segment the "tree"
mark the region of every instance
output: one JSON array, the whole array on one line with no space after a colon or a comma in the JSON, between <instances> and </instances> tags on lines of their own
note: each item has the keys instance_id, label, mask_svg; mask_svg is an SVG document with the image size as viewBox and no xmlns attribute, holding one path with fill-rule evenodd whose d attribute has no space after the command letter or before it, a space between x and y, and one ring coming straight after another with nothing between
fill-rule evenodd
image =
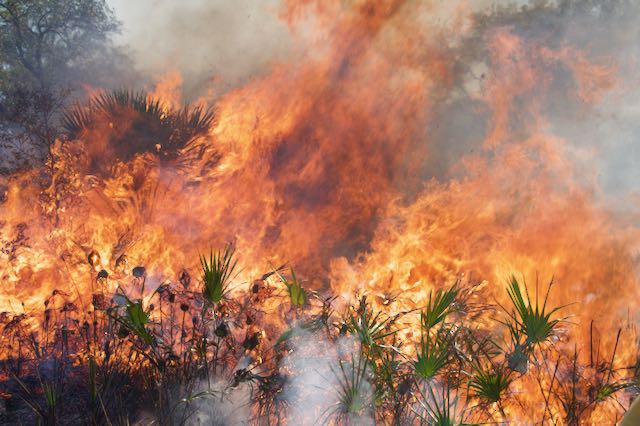
<instances>
[{"instance_id":1,"label":"tree","mask_svg":"<svg viewBox=\"0 0 640 426\"><path fill-rule=\"evenodd\" d=\"M44 149L49 147L58 135L60 113L70 95L92 68L93 64L103 56L109 47L110 36L119 29L119 24L104 0L0 0L0 125L11 138L27 137Z\"/></svg>"}]
</instances>

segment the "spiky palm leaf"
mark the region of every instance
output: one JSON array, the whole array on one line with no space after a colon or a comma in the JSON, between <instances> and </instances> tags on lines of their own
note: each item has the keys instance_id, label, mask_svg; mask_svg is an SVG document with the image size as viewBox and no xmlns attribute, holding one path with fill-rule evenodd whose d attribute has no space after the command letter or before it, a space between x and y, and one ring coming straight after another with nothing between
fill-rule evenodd
<instances>
[{"instance_id":1,"label":"spiky palm leaf","mask_svg":"<svg viewBox=\"0 0 640 426\"><path fill-rule=\"evenodd\" d=\"M333 413L336 417L350 419L364 414L372 408L373 399L370 390L370 386L367 380L368 370L368 363L366 359L361 353L355 356L352 354L350 362L338 361L339 369L331 368L337 382L337 403L333 409Z\"/></svg>"},{"instance_id":2,"label":"spiky palm leaf","mask_svg":"<svg viewBox=\"0 0 640 426\"><path fill-rule=\"evenodd\" d=\"M307 302L307 292L302 286L301 282L297 278L293 269L290 270L291 279L288 279L282 274L277 270L274 270L274 273L278 276L282 283L286 286L291 302L293 306L300 307L304 306Z\"/></svg>"},{"instance_id":3,"label":"spiky palm leaf","mask_svg":"<svg viewBox=\"0 0 640 426\"><path fill-rule=\"evenodd\" d=\"M76 138L85 130L93 128L97 123L124 123L124 128L110 136L119 156L125 159L138 152L158 152L164 155L160 157L176 158L179 150L185 149L196 138L206 134L216 118L213 110L199 106L194 107L186 106L178 110L168 108L159 100L151 97L143 91L135 92L123 89L99 93L83 105L77 104L63 113L62 124L65 131L72 138Z\"/></svg>"},{"instance_id":4,"label":"spiky palm leaf","mask_svg":"<svg viewBox=\"0 0 640 426\"><path fill-rule=\"evenodd\" d=\"M211 249L208 261L205 256L201 255L200 260L202 271L202 279L204 283L203 292L204 299L212 306L221 301L224 297L227 291L229 283L238 261L233 258L235 251L231 244L227 244L224 249L215 252Z\"/></svg>"},{"instance_id":5,"label":"spiky palm leaf","mask_svg":"<svg viewBox=\"0 0 640 426\"><path fill-rule=\"evenodd\" d=\"M414 373L417 378L429 380L433 378L446 367L450 357L450 341L444 336L438 333L435 337L431 337L426 333L422 333L420 343L416 349L416 358L413 362Z\"/></svg>"},{"instance_id":6,"label":"spiky palm leaf","mask_svg":"<svg viewBox=\"0 0 640 426\"><path fill-rule=\"evenodd\" d=\"M514 309L510 314L512 324L510 326L512 334L515 332L522 333L526 338L524 345L526 347L539 345L551 338L557 331L557 327L561 319L551 317L562 308L562 306L547 310L547 305L548 297L552 284L550 283L542 305L541 307L536 293L535 303L531 298L525 284L525 290L526 300L522 293L520 286L516 278L513 275L507 289L508 294Z\"/></svg>"},{"instance_id":7,"label":"spiky palm leaf","mask_svg":"<svg viewBox=\"0 0 640 426\"><path fill-rule=\"evenodd\" d=\"M501 366L492 366L485 368L478 366L469 384L469 387L475 396L481 401L488 404L500 402L508 390L511 380L510 372L506 370Z\"/></svg>"},{"instance_id":8,"label":"spiky palm leaf","mask_svg":"<svg viewBox=\"0 0 640 426\"><path fill-rule=\"evenodd\" d=\"M465 426L471 424L466 422L466 414L467 410L465 406L459 406L459 399L457 395L452 397L452 388L447 384L437 384L426 382L419 388L417 401L419 405L412 410L418 417L419 425L438 426ZM441 390L438 394L434 389L437 385Z\"/></svg>"},{"instance_id":9,"label":"spiky palm leaf","mask_svg":"<svg viewBox=\"0 0 640 426\"><path fill-rule=\"evenodd\" d=\"M346 322L347 328L350 333L356 336L365 349L375 349L384 343L384 339L395 334L395 330L390 330L390 318L382 316L382 312L375 312L373 308L370 308L366 301L366 297L361 297L359 307L355 313L351 312Z\"/></svg>"},{"instance_id":10,"label":"spiky palm leaf","mask_svg":"<svg viewBox=\"0 0 640 426\"><path fill-rule=\"evenodd\" d=\"M445 320L446 317L451 313L453 304L458 294L459 290L457 286L453 286L453 287L444 291L441 289L436 292L435 297L433 297L433 291L429 295L429 300L427 306L421 313L421 324L424 329L429 330Z\"/></svg>"}]
</instances>

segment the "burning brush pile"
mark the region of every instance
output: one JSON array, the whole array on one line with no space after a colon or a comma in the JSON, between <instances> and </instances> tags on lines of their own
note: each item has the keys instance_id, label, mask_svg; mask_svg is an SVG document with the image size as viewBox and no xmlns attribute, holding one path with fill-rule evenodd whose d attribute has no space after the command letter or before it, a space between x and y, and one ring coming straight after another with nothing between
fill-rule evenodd
<instances>
[{"instance_id":1,"label":"burning brush pile","mask_svg":"<svg viewBox=\"0 0 640 426\"><path fill-rule=\"evenodd\" d=\"M47 163L3 177L0 183L0 420L9 424L334 424L455 425L485 423L536 424L612 424L621 419L639 390L637 216L610 208L591 173L596 174L592 150L570 139L578 133L561 126L593 113L618 89L627 69L568 38L560 42L557 34L571 34L564 21L547 20L564 9L581 29L590 22L623 20L628 1L598 11L573 1L481 13L461 6L454 8L401 0L309 1L285 1L280 14L294 39L291 58L279 61L241 87L214 98L205 94L190 105L182 105L182 76L170 72L149 92L97 90L64 112L59 121L65 133L48 148Z\"/></svg>"}]
</instances>

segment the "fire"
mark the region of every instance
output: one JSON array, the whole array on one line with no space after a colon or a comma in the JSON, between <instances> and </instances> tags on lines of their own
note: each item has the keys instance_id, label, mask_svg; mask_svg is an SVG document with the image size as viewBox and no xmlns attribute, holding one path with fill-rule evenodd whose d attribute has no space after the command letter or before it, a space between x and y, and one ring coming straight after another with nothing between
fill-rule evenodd
<instances>
[{"instance_id":1,"label":"fire","mask_svg":"<svg viewBox=\"0 0 640 426\"><path fill-rule=\"evenodd\" d=\"M616 87L616 68L569 47L553 49L503 27L486 36L481 47L487 51L484 76L476 80L459 70L458 50L470 30L468 10L458 8L454 28L425 21L439 6L398 0L378 2L361 0L352 2L287 1L282 13L303 52L217 100L215 126L191 146L199 153L184 164L160 161L153 151L122 158L110 145L109 131L126 131L127 123L100 123L74 140L57 142L47 171L36 170L10 177L0 211L0 275L3 279L0 310L22 315L37 312L56 290L64 290L80 307L100 291L108 295L145 277L147 294L167 282L197 281L198 255L232 241L239 255L239 283L251 283L272 265L291 263L313 291L340 296L342 304L356 303L356 295L366 294L374 305L396 314L422 308L432 291L458 282L481 285L483 302L507 304L504 286L512 272L541 288L553 278L549 304L562 307L575 325L565 333L584 346L594 337L588 321L596 319L602 347L611 347L620 324L629 324L622 337L633 339L639 290L636 269L637 229L610 213L577 163L575 145L552 133L544 107L555 69L561 66L576 82L572 96L589 105ZM461 85L469 89L468 97L487 118L486 129L468 137L468 149L455 149L456 140L438 141L438 128L445 106L461 97ZM523 406L505 407L506 417L528 419L542 402L533 377L518 384ZM172 71L150 94L168 108L179 107L182 76ZM632 362L636 350L630 345L620 348L617 359ZM591 419L611 418L613 411L594 411ZM131 269L144 266L139 276ZM599 320L605 311L610 321ZM272 320L280 328L284 320Z\"/></svg>"}]
</instances>

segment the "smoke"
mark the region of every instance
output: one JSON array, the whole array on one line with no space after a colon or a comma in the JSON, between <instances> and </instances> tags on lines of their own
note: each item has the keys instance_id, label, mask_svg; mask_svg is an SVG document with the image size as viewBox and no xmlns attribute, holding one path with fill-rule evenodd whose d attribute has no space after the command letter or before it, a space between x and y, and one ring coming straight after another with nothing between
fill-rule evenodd
<instances>
[{"instance_id":1,"label":"smoke","mask_svg":"<svg viewBox=\"0 0 640 426\"><path fill-rule=\"evenodd\" d=\"M636 89L638 48L636 23L640 7L632 1L545 1L475 0L446 3L426 14L425 20L445 26L452 25L461 10L475 15L472 33L463 35L460 50L458 91L438 107L437 128L430 136L433 153L423 170L424 179L452 177L451 163L464 154L476 148L479 136L487 132L488 114L470 92L482 90L482 80L488 75L487 60L479 43L492 29L507 27L525 39L551 47L571 46L583 52L585 56L611 68L615 84L601 92L596 103L567 96L567 88L575 84L566 69L558 69L553 78L552 94L544 101L549 120L545 125L548 131L571 142L572 155L581 161L585 181L596 186L618 210L629 211L624 198L639 190L640 177L636 163L639 154L633 142L638 131L638 94ZM123 23L123 33L117 41L129 47L134 63L147 82L155 80L168 71L179 71L184 78L183 91L186 99L193 100L210 90L217 97L259 75L266 73L277 63L289 62L304 49L293 41L291 27L282 20L282 4L278 1L245 0L236 2L194 0L178 3L167 1L142 1L133 3L120 0L112 0L110 4ZM303 19L303 29L298 24L297 33L313 33L311 21Z\"/></svg>"},{"instance_id":2,"label":"smoke","mask_svg":"<svg viewBox=\"0 0 640 426\"><path fill-rule=\"evenodd\" d=\"M110 0L110 4L123 24L123 32L116 41L129 47L136 66L149 82L168 71L179 71L185 79L185 97L191 100L202 95L203 91L214 89L218 95L240 85L248 79L267 70L271 64L292 54L292 46L286 25L278 18L279 2L275 0L243 0L230 2L222 0L192 0L177 2L169 0L152 1L148 0L132 2L125 0Z\"/></svg>"},{"instance_id":3,"label":"smoke","mask_svg":"<svg viewBox=\"0 0 640 426\"><path fill-rule=\"evenodd\" d=\"M280 370L294 372L287 380L283 390L283 400L287 402L287 424L309 424L314 421L318 423L327 423L338 418L342 418L352 424L365 426L375 424L371 410L374 398L373 389L365 370L361 381L353 380L365 366L364 356L360 351L360 343L349 337L344 337L335 342L327 340L322 333L311 334L296 328L293 339L288 342L289 352L280 363ZM348 395L352 396L353 400L344 397ZM352 394L347 394L350 389Z\"/></svg>"},{"instance_id":4,"label":"smoke","mask_svg":"<svg viewBox=\"0 0 640 426\"><path fill-rule=\"evenodd\" d=\"M221 378L210 384L206 381L201 381L192 387L188 395L183 395L170 402L174 408L172 412L172 421L176 423L191 426L201 425L205 424L215 426L237 426L250 424L252 417L251 409L252 391L250 384L244 383L234 388L229 388L229 383Z\"/></svg>"}]
</instances>

